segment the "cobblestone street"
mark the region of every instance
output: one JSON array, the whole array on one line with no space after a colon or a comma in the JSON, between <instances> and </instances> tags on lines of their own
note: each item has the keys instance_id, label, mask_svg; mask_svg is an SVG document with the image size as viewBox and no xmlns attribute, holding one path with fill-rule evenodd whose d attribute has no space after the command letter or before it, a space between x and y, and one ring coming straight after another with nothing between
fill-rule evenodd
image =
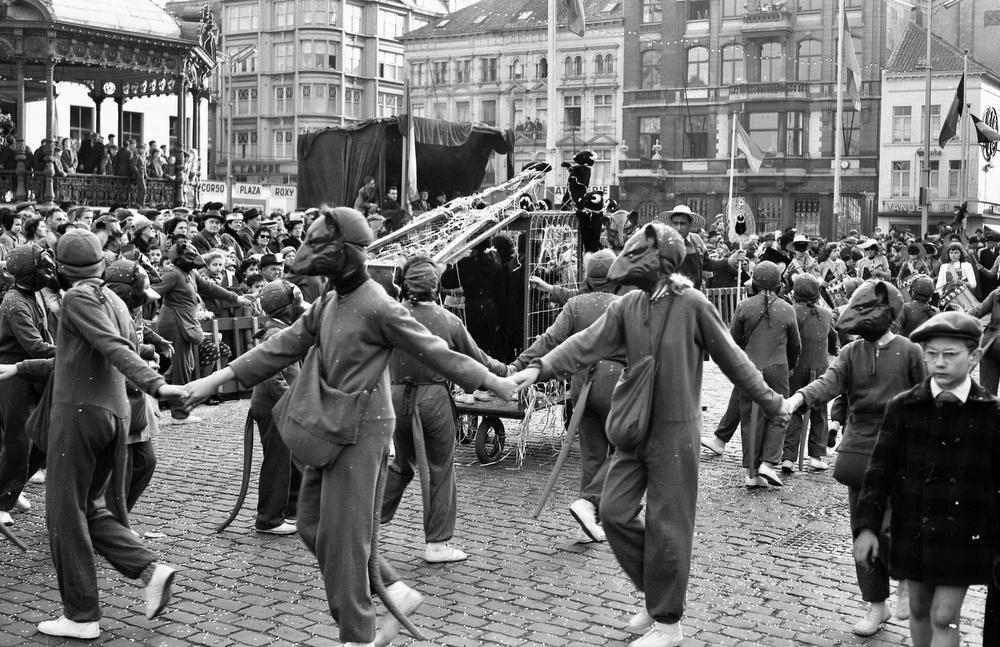
<instances>
[{"instance_id":1,"label":"cobblestone street","mask_svg":"<svg viewBox=\"0 0 1000 647\"><path fill-rule=\"evenodd\" d=\"M458 528L453 543L469 553L469 561L455 565L424 564L418 484L411 484L395 521L382 529L382 550L408 581L428 597L415 620L429 640L419 644L402 633L393 645L624 645L633 638L623 628L639 603L606 544L577 545L571 541L576 527L566 507L575 497L578 455L574 451L540 520L530 517L559 449L543 439L554 436L534 429L521 467L513 452L494 466L477 465L472 446L461 446L455 456L460 494ZM188 426L165 426L157 439L159 462L154 480L133 514L133 526L165 560L180 567L173 602L161 619L146 621L141 614L141 589L117 575L98 559L103 609L101 645L311 645L339 645L314 560L297 537L266 537L252 532L256 476L242 514L225 533L212 532L230 511L239 487L243 424L248 401L232 401L198 410L205 422ZM845 489L827 473L795 474L780 488L749 492L742 486L738 435L721 458L702 456L698 526L687 614L683 622L687 645L868 645L882 647L910 644L905 623L894 619L874 638L860 639L849 631L863 610L851 560ZM27 494L34 508L15 516L15 530L31 547L27 554L1 542L0 639L1 646L73 644L36 634L35 623L61 613L44 527L44 486L30 485ZM704 430L709 434L724 409L730 387L714 365L706 364ZM979 646L984 592L979 586L970 593L964 615L965 644ZM517 425L507 420L508 450L514 445Z\"/></svg>"}]
</instances>

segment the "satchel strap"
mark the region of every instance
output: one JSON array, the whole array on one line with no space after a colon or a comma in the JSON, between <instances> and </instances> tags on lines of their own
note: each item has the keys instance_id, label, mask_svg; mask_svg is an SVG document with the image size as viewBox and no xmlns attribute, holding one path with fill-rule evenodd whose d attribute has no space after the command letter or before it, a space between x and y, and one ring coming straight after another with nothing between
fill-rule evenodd
<instances>
[{"instance_id":1,"label":"satchel strap","mask_svg":"<svg viewBox=\"0 0 1000 647\"><path fill-rule=\"evenodd\" d=\"M655 341L650 350L649 354L656 360L656 354L658 351L666 328L669 320L669 316L677 296L671 293L667 298L667 306L662 325L661 326L656 335ZM649 302L650 312L649 319L651 325L652 323L652 301Z\"/></svg>"}]
</instances>

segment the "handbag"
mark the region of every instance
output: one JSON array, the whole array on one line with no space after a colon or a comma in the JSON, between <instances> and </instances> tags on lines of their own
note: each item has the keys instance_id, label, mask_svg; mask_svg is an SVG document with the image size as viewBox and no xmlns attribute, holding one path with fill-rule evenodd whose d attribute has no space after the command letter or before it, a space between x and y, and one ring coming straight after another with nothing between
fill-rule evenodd
<instances>
[{"instance_id":1,"label":"handbag","mask_svg":"<svg viewBox=\"0 0 1000 647\"><path fill-rule=\"evenodd\" d=\"M316 342L307 354L299 374L272 409L272 417L283 441L298 462L311 468L322 469L334 463L343 447L356 443L363 415L374 387L350 393L329 386L325 380L321 346L318 335Z\"/></svg>"},{"instance_id":2,"label":"handbag","mask_svg":"<svg viewBox=\"0 0 1000 647\"><path fill-rule=\"evenodd\" d=\"M655 357L661 342L675 298L671 296L668 301L667 310L663 323L649 352L634 364L630 364L623 369L612 394L610 410L606 422L606 431L608 439L616 448L625 451L631 451L646 441L649 432L650 416L654 394L655 376L658 363Z\"/></svg>"}]
</instances>

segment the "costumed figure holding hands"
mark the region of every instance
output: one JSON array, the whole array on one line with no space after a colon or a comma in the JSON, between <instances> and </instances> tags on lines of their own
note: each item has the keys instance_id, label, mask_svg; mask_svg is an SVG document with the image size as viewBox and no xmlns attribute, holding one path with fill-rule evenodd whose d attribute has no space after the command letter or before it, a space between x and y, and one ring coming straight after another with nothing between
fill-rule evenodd
<instances>
[{"instance_id":1,"label":"costumed figure holding hands","mask_svg":"<svg viewBox=\"0 0 1000 647\"><path fill-rule=\"evenodd\" d=\"M635 232L608 272L608 279L640 287L614 301L594 324L574 335L512 377L523 391L536 381L571 376L604 359L627 355L629 372L616 387L607 423L608 438L615 446L600 503L601 518L608 541L621 567L646 598L644 607L629 623L629 630L649 632L632 643L632 647L677 646L684 640L680 623L690 571L696 507L701 419L700 399L704 352L708 352L732 382L756 401L769 416L780 417L786 413L782 397L766 385L758 369L734 343L718 313L704 295L691 287L691 281L676 273L685 256L685 242L673 227L655 221ZM644 495L646 499L645 520L641 516Z\"/></svg>"},{"instance_id":2,"label":"costumed figure holding hands","mask_svg":"<svg viewBox=\"0 0 1000 647\"><path fill-rule=\"evenodd\" d=\"M388 645L404 620L421 604L423 597L405 584L377 551L378 522L376 515L381 508L389 441L396 425L388 368L392 352L398 348L426 364L430 369L470 390L485 388L509 400L515 384L491 374L483 364L449 349L448 344L421 325L366 272L366 247L374 238L364 216L353 208L324 208L310 227L293 263L296 273L325 276L333 289L290 327L233 361L229 366L185 386L187 407L211 397L223 383L235 380L250 387L296 361L304 360L300 375L273 411L276 423L295 460L304 466L298 505L298 531L308 549L316 555L325 585L330 612L340 627L340 639L350 645ZM372 589L393 612L376 637Z\"/></svg>"}]
</instances>

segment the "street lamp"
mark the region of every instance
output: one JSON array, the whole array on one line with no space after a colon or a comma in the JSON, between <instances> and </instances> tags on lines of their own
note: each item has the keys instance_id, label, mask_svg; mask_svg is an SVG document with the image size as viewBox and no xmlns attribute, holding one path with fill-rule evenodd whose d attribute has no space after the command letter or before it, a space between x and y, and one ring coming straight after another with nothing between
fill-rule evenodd
<instances>
[{"instance_id":1,"label":"street lamp","mask_svg":"<svg viewBox=\"0 0 1000 647\"><path fill-rule=\"evenodd\" d=\"M227 117L226 134L227 139L226 150L226 196L227 208L232 209L232 152L233 140L232 123L234 103L233 95L232 80L236 65L254 55L257 51L257 45L248 45L226 60L227 72L225 85L227 89L226 94Z\"/></svg>"}]
</instances>

